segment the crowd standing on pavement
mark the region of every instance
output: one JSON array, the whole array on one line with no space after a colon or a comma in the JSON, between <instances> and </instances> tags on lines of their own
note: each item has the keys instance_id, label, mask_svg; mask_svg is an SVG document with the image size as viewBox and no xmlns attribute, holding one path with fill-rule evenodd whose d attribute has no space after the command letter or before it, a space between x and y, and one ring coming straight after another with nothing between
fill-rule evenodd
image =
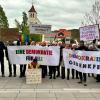
<instances>
[{"instance_id":1,"label":"crowd standing on pavement","mask_svg":"<svg viewBox=\"0 0 100 100\"><path fill-rule=\"evenodd\" d=\"M12 46L17 45L17 46L24 45L42 46L44 47L47 46L60 46L60 57L59 64L58 66L54 66L40 65L40 67L42 70L42 78L46 78L44 77L49 76L49 79L53 79L51 78L55 79L59 77L62 79L66 79L69 80L71 75L72 79L79 79L79 82L77 83L82 84L83 82L84 86L87 86L87 77L93 76L91 77L94 77L95 75L96 81L96 82L100 82L100 75L88 74L80 72L76 71L78 70L72 69L68 69L66 70L63 63L63 56L62 52L63 48L74 50L90 51L99 51L100 49L100 45L96 45L96 40L92 40L94 41L89 45L88 46L84 44L84 41L80 41L80 43L78 44L66 44L59 42L50 43L43 41L45 42L37 42L33 41L29 43L29 42L24 43L26 44L22 44L18 39L16 43L14 42L6 41L8 42L4 44L1 40L0 43L0 55L1 71L2 77L5 77L5 71L4 69L6 65L4 63L4 52L5 50L5 55L8 61L9 71L9 76L7 77L13 77L11 76L15 77L17 76L16 69L17 68L15 64L11 65L13 64L10 64L8 53L7 46L10 46L8 45ZM25 77L26 68L26 64L22 65L20 65L20 76L19 76L20 78ZM66 74L67 71L67 76Z\"/></svg>"}]
</instances>

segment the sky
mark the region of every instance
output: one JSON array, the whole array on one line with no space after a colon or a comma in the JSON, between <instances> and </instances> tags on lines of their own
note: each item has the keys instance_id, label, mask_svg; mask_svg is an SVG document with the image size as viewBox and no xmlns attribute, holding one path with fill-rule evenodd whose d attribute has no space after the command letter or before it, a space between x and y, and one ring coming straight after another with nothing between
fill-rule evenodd
<instances>
[{"instance_id":1,"label":"sky","mask_svg":"<svg viewBox=\"0 0 100 100\"><path fill-rule=\"evenodd\" d=\"M52 30L65 29L63 28L70 29L77 29L81 26L81 22L84 20L84 16L86 12L90 12L91 9L93 4L94 4L95 0L33 0L33 4L37 12L38 19L40 20L42 24L51 25L52 25ZM22 12L25 11L28 15L28 12L30 9L32 5L32 0L0 0L0 4L3 8L5 12L9 22L9 26L11 27L15 27L16 25L15 26L15 21L13 20L17 19L20 23L22 20Z\"/></svg>"}]
</instances>

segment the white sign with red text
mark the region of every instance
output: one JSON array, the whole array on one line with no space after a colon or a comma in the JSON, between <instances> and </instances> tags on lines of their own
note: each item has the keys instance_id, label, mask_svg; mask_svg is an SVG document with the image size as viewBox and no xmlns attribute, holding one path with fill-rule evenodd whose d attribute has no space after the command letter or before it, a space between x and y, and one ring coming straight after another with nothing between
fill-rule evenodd
<instances>
[{"instance_id":1,"label":"white sign with red text","mask_svg":"<svg viewBox=\"0 0 100 100\"><path fill-rule=\"evenodd\" d=\"M7 47L8 49L8 53L11 65L12 64L28 64L35 58L37 58L39 64L42 65L50 65L57 66L59 64L60 52L60 47L58 46L51 46L47 47L37 46L9 46Z\"/></svg>"}]
</instances>

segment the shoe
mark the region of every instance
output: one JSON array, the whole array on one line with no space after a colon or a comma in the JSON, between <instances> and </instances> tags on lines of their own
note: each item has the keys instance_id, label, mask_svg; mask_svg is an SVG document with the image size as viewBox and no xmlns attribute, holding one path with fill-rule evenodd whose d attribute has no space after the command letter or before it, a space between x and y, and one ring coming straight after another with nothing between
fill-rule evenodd
<instances>
[{"instance_id":1,"label":"shoe","mask_svg":"<svg viewBox=\"0 0 100 100\"><path fill-rule=\"evenodd\" d=\"M67 80L69 80L69 77L67 77Z\"/></svg>"},{"instance_id":2,"label":"shoe","mask_svg":"<svg viewBox=\"0 0 100 100\"><path fill-rule=\"evenodd\" d=\"M16 75L12 76L15 77L16 77Z\"/></svg>"},{"instance_id":3,"label":"shoe","mask_svg":"<svg viewBox=\"0 0 100 100\"><path fill-rule=\"evenodd\" d=\"M22 75L21 75L18 77L22 78Z\"/></svg>"},{"instance_id":4,"label":"shoe","mask_svg":"<svg viewBox=\"0 0 100 100\"><path fill-rule=\"evenodd\" d=\"M53 79L56 79L56 77L53 77Z\"/></svg>"},{"instance_id":5,"label":"shoe","mask_svg":"<svg viewBox=\"0 0 100 100\"><path fill-rule=\"evenodd\" d=\"M96 82L100 82L98 79Z\"/></svg>"},{"instance_id":6,"label":"shoe","mask_svg":"<svg viewBox=\"0 0 100 100\"><path fill-rule=\"evenodd\" d=\"M49 79L52 79L52 77L49 77Z\"/></svg>"},{"instance_id":7,"label":"shoe","mask_svg":"<svg viewBox=\"0 0 100 100\"><path fill-rule=\"evenodd\" d=\"M85 84L84 82L84 86L87 86L86 82Z\"/></svg>"},{"instance_id":8,"label":"shoe","mask_svg":"<svg viewBox=\"0 0 100 100\"><path fill-rule=\"evenodd\" d=\"M82 84L82 81L77 82L80 84Z\"/></svg>"},{"instance_id":9,"label":"shoe","mask_svg":"<svg viewBox=\"0 0 100 100\"><path fill-rule=\"evenodd\" d=\"M88 77L91 77L89 74Z\"/></svg>"},{"instance_id":10,"label":"shoe","mask_svg":"<svg viewBox=\"0 0 100 100\"><path fill-rule=\"evenodd\" d=\"M76 79L79 79L79 77L76 77Z\"/></svg>"},{"instance_id":11,"label":"shoe","mask_svg":"<svg viewBox=\"0 0 100 100\"><path fill-rule=\"evenodd\" d=\"M71 78L74 79L74 77Z\"/></svg>"},{"instance_id":12,"label":"shoe","mask_svg":"<svg viewBox=\"0 0 100 100\"><path fill-rule=\"evenodd\" d=\"M92 77L94 77L94 74L92 74Z\"/></svg>"},{"instance_id":13,"label":"shoe","mask_svg":"<svg viewBox=\"0 0 100 100\"><path fill-rule=\"evenodd\" d=\"M3 77L5 77L4 73L2 76Z\"/></svg>"},{"instance_id":14,"label":"shoe","mask_svg":"<svg viewBox=\"0 0 100 100\"><path fill-rule=\"evenodd\" d=\"M60 75L58 75L55 77L60 77Z\"/></svg>"},{"instance_id":15,"label":"shoe","mask_svg":"<svg viewBox=\"0 0 100 100\"><path fill-rule=\"evenodd\" d=\"M23 77L26 77L26 75L23 75Z\"/></svg>"},{"instance_id":16,"label":"shoe","mask_svg":"<svg viewBox=\"0 0 100 100\"><path fill-rule=\"evenodd\" d=\"M62 79L65 79L65 77L62 77Z\"/></svg>"},{"instance_id":17,"label":"shoe","mask_svg":"<svg viewBox=\"0 0 100 100\"><path fill-rule=\"evenodd\" d=\"M42 78L45 78L45 76L42 76Z\"/></svg>"},{"instance_id":18,"label":"shoe","mask_svg":"<svg viewBox=\"0 0 100 100\"><path fill-rule=\"evenodd\" d=\"M12 77L12 74L11 74L7 77Z\"/></svg>"}]
</instances>

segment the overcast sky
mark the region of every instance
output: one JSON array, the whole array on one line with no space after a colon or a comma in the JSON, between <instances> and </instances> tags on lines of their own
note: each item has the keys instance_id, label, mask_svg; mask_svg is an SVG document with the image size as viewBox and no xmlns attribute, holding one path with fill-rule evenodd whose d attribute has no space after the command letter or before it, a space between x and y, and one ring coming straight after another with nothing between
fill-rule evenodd
<instances>
[{"instance_id":1,"label":"overcast sky","mask_svg":"<svg viewBox=\"0 0 100 100\"><path fill-rule=\"evenodd\" d=\"M91 9L91 7L95 0L33 0L33 3L36 10L38 14L38 17L42 24L45 24L52 25L52 30L64 28L69 29L77 28L78 30L79 26L80 28L81 22L83 19L83 17L85 13L90 11ZM10 27L15 27L15 23L14 20L16 19L21 22L22 18L22 12L25 11L28 15L28 10L31 8L32 4L32 0L0 0L0 4L3 8L5 12L7 17L8 17Z\"/></svg>"}]
</instances>

